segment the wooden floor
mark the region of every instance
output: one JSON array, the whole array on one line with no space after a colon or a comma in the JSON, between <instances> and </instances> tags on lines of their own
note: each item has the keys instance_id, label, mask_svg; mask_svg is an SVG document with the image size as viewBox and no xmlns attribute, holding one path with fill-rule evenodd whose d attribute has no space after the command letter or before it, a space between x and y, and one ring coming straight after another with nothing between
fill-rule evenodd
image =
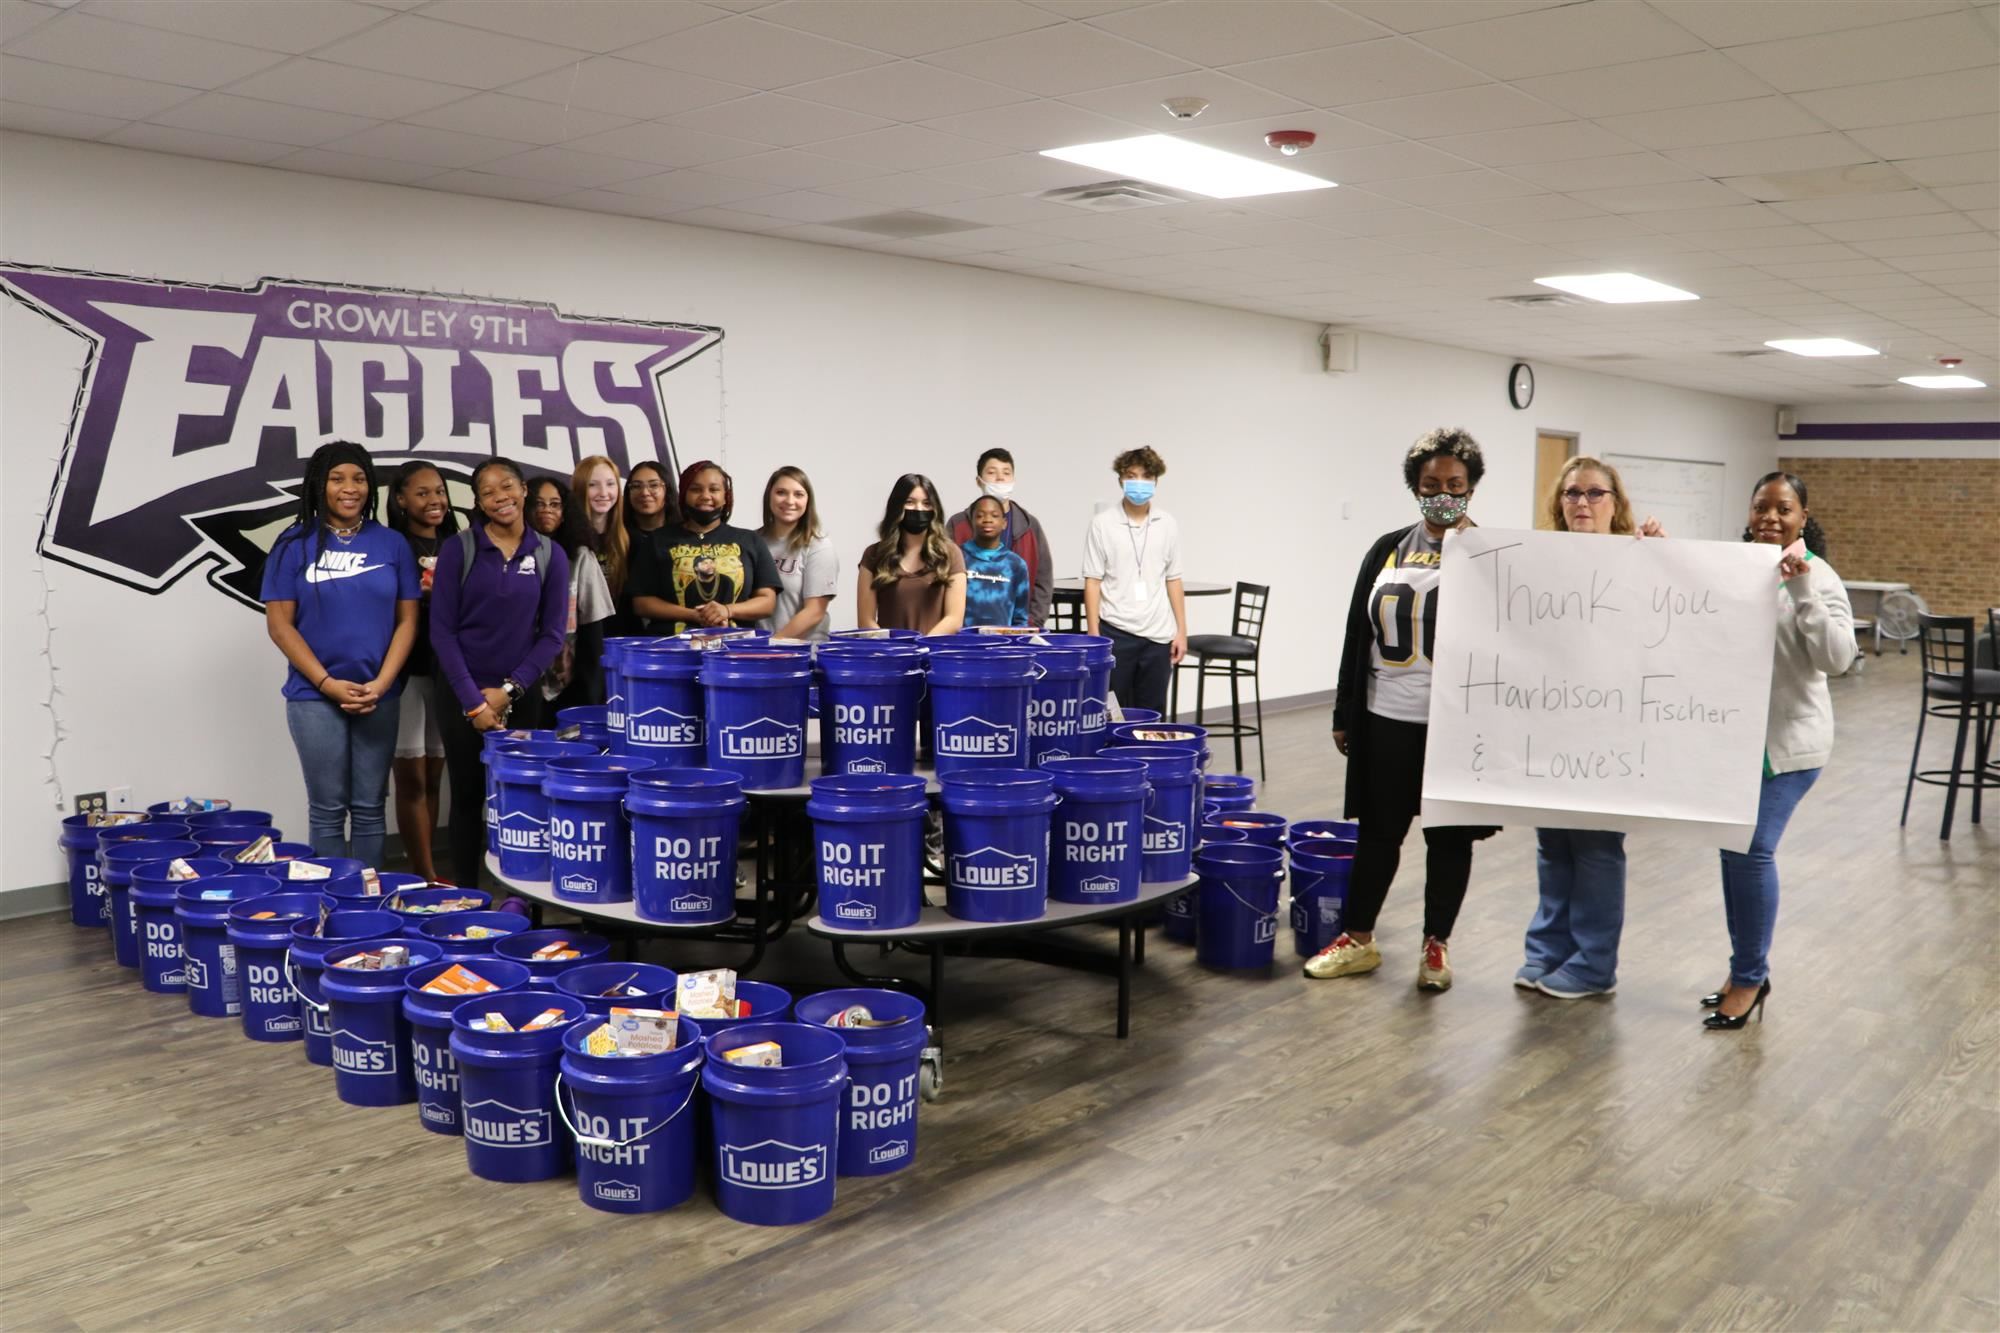
<instances>
[{"instance_id":1,"label":"wooden floor","mask_svg":"<svg viewBox=\"0 0 2000 1333\"><path fill-rule=\"evenodd\" d=\"M1914 708L1915 658L1887 657L1836 686L1841 736L1834 762L1799 811L1780 855L1785 888L1767 1022L1735 1035L1701 1032L1695 998L1722 978L1727 951L1714 856L1633 837L1629 919L1617 997L1565 1004L1511 987L1534 887L1531 831L1513 829L1480 847L1447 995L1414 990L1419 857L1408 858L1381 925L1386 967L1372 978L1307 983L1288 955L1268 978L1208 975L1158 940L1137 990L1133 1038L1114 1041L1108 981L1003 961L957 963L944 1099L924 1108L916 1165L877 1182L841 1182L836 1213L817 1224L771 1231L729 1223L702 1196L672 1214L620 1219L580 1206L570 1182L501 1186L468 1176L459 1143L421 1130L413 1108L347 1109L295 1046L262 1046L139 987L111 962L103 938L50 917L0 926L0 1324L9 1329L1211 1328L1296 1329L2000 1329L2000 810L1937 841L1941 792L1921 791L1907 832L1895 826ZM1276 719L1267 806L1296 818L1336 814L1341 768L1317 711ZM759 975L805 989L834 982L821 942L789 939Z\"/></svg>"}]
</instances>

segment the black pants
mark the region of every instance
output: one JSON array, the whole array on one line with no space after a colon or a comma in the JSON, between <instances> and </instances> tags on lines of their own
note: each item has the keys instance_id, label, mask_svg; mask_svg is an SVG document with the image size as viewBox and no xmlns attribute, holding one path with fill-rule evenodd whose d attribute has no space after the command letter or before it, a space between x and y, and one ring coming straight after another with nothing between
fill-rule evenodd
<instances>
[{"instance_id":1,"label":"black pants","mask_svg":"<svg viewBox=\"0 0 2000 1333\"><path fill-rule=\"evenodd\" d=\"M1115 658L1109 684L1121 707L1137 707L1165 714L1172 670L1170 645L1133 635L1100 621L1103 634L1111 640Z\"/></svg>"},{"instance_id":2,"label":"black pants","mask_svg":"<svg viewBox=\"0 0 2000 1333\"><path fill-rule=\"evenodd\" d=\"M1352 931L1371 934L1399 865L1401 846L1420 807L1427 726L1362 713L1361 761L1369 766L1356 815L1359 826L1358 845L1343 922ZM1474 842L1492 831L1484 828L1455 826L1425 829L1426 855L1424 933L1448 941L1463 902L1469 880Z\"/></svg>"},{"instance_id":3,"label":"black pants","mask_svg":"<svg viewBox=\"0 0 2000 1333\"><path fill-rule=\"evenodd\" d=\"M485 769L482 759L484 736L465 715L449 685L440 677L437 682L438 716L444 746L450 798L446 816L446 835L454 883L464 887L478 887L486 845L485 814ZM531 691L509 711L509 729L531 729L542 724L542 702L537 691Z\"/></svg>"}]
</instances>

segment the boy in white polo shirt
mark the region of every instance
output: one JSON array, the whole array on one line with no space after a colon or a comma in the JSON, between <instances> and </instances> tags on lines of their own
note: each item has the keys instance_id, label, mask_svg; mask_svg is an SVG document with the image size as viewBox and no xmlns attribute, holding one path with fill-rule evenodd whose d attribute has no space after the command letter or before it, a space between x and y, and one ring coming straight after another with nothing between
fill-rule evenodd
<instances>
[{"instance_id":1,"label":"boy in white polo shirt","mask_svg":"<svg viewBox=\"0 0 2000 1333\"><path fill-rule=\"evenodd\" d=\"M1180 558L1180 536L1177 521L1152 503L1157 481L1167 469L1157 452L1143 447L1122 453L1111 464L1121 484L1122 503L1094 514L1086 534L1083 559L1084 607L1088 633L1110 637L1116 659L1110 685L1121 706L1145 708L1165 714L1172 670L1185 654L1187 633Z\"/></svg>"}]
</instances>

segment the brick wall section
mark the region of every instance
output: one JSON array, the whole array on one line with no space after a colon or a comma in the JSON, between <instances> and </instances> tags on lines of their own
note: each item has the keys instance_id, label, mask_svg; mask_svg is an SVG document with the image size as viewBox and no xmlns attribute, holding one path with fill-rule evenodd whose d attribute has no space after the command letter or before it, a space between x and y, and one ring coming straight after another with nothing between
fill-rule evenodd
<instances>
[{"instance_id":1,"label":"brick wall section","mask_svg":"<svg viewBox=\"0 0 2000 1333\"><path fill-rule=\"evenodd\" d=\"M1826 532L1831 563L1848 580L1908 582L1935 614L1974 615L1983 624L1987 607L2000 606L2000 459L1779 459L1779 466L1807 482L1812 512Z\"/></svg>"}]
</instances>

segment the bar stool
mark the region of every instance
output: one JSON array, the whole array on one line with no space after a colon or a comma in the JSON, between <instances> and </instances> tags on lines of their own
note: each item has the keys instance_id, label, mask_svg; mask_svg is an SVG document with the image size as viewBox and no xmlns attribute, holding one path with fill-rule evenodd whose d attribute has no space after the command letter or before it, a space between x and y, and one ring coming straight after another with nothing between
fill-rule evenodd
<instances>
[{"instance_id":1,"label":"bar stool","mask_svg":"<svg viewBox=\"0 0 2000 1333\"><path fill-rule=\"evenodd\" d=\"M1923 696L1900 825L1906 825L1911 793L1918 781L1947 788L1940 837L1949 840L1957 795L1962 786L1972 791L1972 823L1980 824L1982 791L2000 787L2000 766L1993 761L1991 747L1996 721L2000 721L2000 670L1978 666L1980 647L1975 644L1972 616L1942 617L1925 614L1918 620ZM1953 759L1950 769L1918 770L1925 720L1932 716L1957 720ZM1968 768L1965 757L1969 733L1975 743L1974 763Z\"/></svg>"},{"instance_id":2,"label":"bar stool","mask_svg":"<svg viewBox=\"0 0 2000 1333\"><path fill-rule=\"evenodd\" d=\"M1065 633L1083 633L1086 627L1084 615L1083 594L1056 587L1052 594L1047 624L1042 628Z\"/></svg>"},{"instance_id":3,"label":"bar stool","mask_svg":"<svg viewBox=\"0 0 2000 1333\"><path fill-rule=\"evenodd\" d=\"M1175 670L1170 711L1177 721L1180 671L1193 670L1197 676L1196 723L1207 727L1210 738L1227 737L1233 741L1236 771L1243 772L1243 738L1253 735L1257 740L1260 779L1267 776L1261 717L1261 687L1258 673L1261 638L1270 590L1268 585L1236 583L1231 633L1224 635L1197 635L1188 637L1187 655ZM1210 676L1229 680L1231 700L1229 723L1208 723L1204 715L1205 682ZM1240 687L1247 678L1252 689L1255 724L1246 726L1241 715Z\"/></svg>"}]
</instances>

